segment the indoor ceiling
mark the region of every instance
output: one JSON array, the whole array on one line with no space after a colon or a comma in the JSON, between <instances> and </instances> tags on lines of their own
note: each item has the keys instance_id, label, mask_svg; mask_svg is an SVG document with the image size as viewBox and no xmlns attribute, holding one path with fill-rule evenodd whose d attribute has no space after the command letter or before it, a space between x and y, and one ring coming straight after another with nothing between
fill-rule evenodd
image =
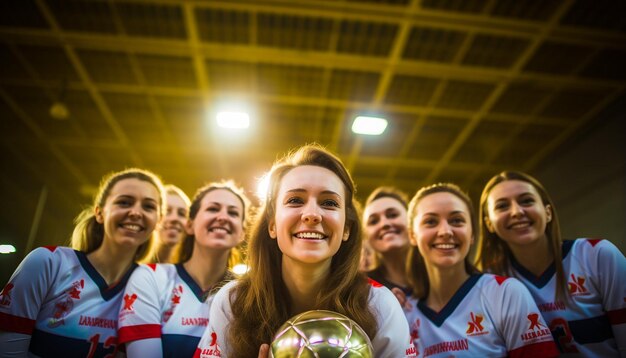
<instances>
[{"instance_id":1,"label":"indoor ceiling","mask_svg":"<svg viewBox=\"0 0 626 358\"><path fill-rule=\"evenodd\" d=\"M475 197L486 179L502 169L513 168L531 172L589 127L603 121L602 111L616 101L625 101L626 73L626 6L624 1L500 0L257 0L192 1L158 0L140 1L13 0L0 2L0 96L2 165L0 223L2 236L20 248L65 243L72 228L72 218L87 204L103 173L131 166L149 168L191 195L202 183L230 177L254 194L256 180L287 150L309 142L322 143L341 157L352 172L362 200L378 184L395 185L411 194L423 184L441 181L455 181ZM212 119L219 104L231 101L247 103L253 116L250 129L235 136L217 130ZM369 137L351 133L352 119L359 114L378 114L390 120L383 136ZM67 120L52 119L49 107L60 98L71 112Z\"/></svg>"}]
</instances>

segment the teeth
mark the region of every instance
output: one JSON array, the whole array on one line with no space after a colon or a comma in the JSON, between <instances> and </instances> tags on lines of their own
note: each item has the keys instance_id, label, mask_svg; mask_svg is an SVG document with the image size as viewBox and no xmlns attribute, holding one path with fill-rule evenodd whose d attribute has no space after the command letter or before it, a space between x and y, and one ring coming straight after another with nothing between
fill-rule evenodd
<instances>
[{"instance_id":1,"label":"teeth","mask_svg":"<svg viewBox=\"0 0 626 358\"><path fill-rule=\"evenodd\" d=\"M141 227L139 225L131 224L124 224L123 226L124 228L132 231L136 231L137 232L141 230Z\"/></svg>"},{"instance_id":2,"label":"teeth","mask_svg":"<svg viewBox=\"0 0 626 358\"><path fill-rule=\"evenodd\" d=\"M514 229L527 227L531 224L527 223L518 223L513 225L510 227Z\"/></svg>"},{"instance_id":3,"label":"teeth","mask_svg":"<svg viewBox=\"0 0 626 358\"><path fill-rule=\"evenodd\" d=\"M230 232L226 229L221 227L215 227L210 229L211 232L221 231L222 232L228 233Z\"/></svg>"},{"instance_id":4,"label":"teeth","mask_svg":"<svg viewBox=\"0 0 626 358\"><path fill-rule=\"evenodd\" d=\"M453 249L457 246L453 244L435 244L434 247L440 249Z\"/></svg>"},{"instance_id":5,"label":"teeth","mask_svg":"<svg viewBox=\"0 0 626 358\"><path fill-rule=\"evenodd\" d=\"M296 236L296 237L306 239L317 239L319 240L324 239L324 235L323 235L319 233L309 232L306 232L302 233L298 233Z\"/></svg>"}]
</instances>

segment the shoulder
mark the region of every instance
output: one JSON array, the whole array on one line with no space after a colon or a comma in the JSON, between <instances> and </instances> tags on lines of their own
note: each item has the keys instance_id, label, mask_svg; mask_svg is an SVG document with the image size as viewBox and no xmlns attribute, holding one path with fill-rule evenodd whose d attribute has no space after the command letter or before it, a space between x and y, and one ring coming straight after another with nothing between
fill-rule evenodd
<instances>
[{"instance_id":1,"label":"shoulder","mask_svg":"<svg viewBox=\"0 0 626 358\"><path fill-rule=\"evenodd\" d=\"M520 292L527 292L527 290L523 283L514 277L502 276L488 273L484 273L476 285L485 295L492 296L499 296L509 294L517 294Z\"/></svg>"},{"instance_id":2,"label":"shoulder","mask_svg":"<svg viewBox=\"0 0 626 358\"><path fill-rule=\"evenodd\" d=\"M397 305L399 307L398 299L396 297L388 288L379 283L375 281L370 279L369 281L371 286L369 296L369 302L370 306L374 307L378 311L388 311Z\"/></svg>"},{"instance_id":3,"label":"shoulder","mask_svg":"<svg viewBox=\"0 0 626 358\"><path fill-rule=\"evenodd\" d=\"M76 251L68 247L56 246L42 246L44 247L39 247L30 252L23 260L23 265L28 265L29 267L38 266L43 267L58 266L64 264L71 264L77 261Z\"/></svg>"},{"instance_id":4,"label":"shoulder","mask_svg":"<svg viewBox=\"0 0 626 358\"><path fill-rule=\"evenodd\" d=\"M588 263L595 262L599 264L603 264L605 259L616 258L623 258L624 256L619 249L613 243L604 239L580 238L575 240L563 242L563 254L564 258L571 257L579 261L590 262Z\"/></svg>"}]
</instances>

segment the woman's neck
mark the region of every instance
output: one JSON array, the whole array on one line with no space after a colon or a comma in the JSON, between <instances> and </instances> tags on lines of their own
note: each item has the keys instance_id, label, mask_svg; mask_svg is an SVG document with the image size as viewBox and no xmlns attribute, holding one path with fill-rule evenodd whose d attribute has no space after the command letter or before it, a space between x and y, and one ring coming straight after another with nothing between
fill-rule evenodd
<instances>
[{"instance_id":1,"label":"woman's neck","mask_svg":"<svg viewBox=\"0 0 626 358\"><path fill-rule=\"evenodd\" d=\"M184 268L204 292L218 283L227 271L228 259L230 251L228 250L218 250L202 248L198 246L194 246L193 252L190 259L183 264Z\"/></svg>"},{"instance_id":2,"label":"woman's neck","mask_svg":"<svg viewBox=\"0 0 626 358\"><path fill-rule=\"evenodd\" d=\"M100 247L86 256L88 260L109 286L119 281L128 271L133 264L136 251L130 250L129 249L107 244L107 240L105 239Z\"/></svg>"},{"instance_id":3,"label":"woman's neck","mask_svg":"<svg viewBox=\"0 0 626 358\"><path fill-rule=\"evenodd\" d=\"M544 273L554 261L554 256L551 252L547 238L536 241L532 243L523 245L509 245L510 248L516 261L534 275L538 277Z\"/></svg>"},{"instance_id":4,"label":"woman's neck","mask_svg":"<svg viewBox=\"0 0 626 358\"><path fill-rule=\"evenodd\" d=\"M307 265L305 264L292 264L283 258L282 269L282 276L291 298L292 306L292 310L291 314L295 314L310 310L315 309L317 304L316 299L321 288L329 273L331 260L330 259L322 265L318 264Z\"/></svg>"},{"instance_id":5,"label":"woman's neck","mask_svg":"<svg viewBox=\"0 0 626 358\"><path fill-rule=\"evenodd\" d=\"M161 245L158 250L157 255L158 262L165 263L170 263L171 261L174 250L175 245Z\"/></svg>"},{"instance_id":6,"label":"woman's neck","mask_svg":"<svg viewBox=\"0 0 626 358\"><path fill-rule=\"evenodd\" d=\"M458 265L453 268L444 269L432 268L428 270L429 284L429 292L426 301L427 306L436 312L440 312L448 303L463 284L470 276L465 270L464 264L462 265Z\"/></svg>"},{"instance_id":7,"label":"woman's neck","mask_svg":"<svg viewBox=\"0 0 626 358\"><path fill-rule=\"evenodd\" d=\"M384 269L384 275L387 280L391 282L400 286L404 287L408 286L408 282L406 276L406 266L407 249L401 250L396 250L383 254L382 262L381 265Z\"/></svg>"}]
</instances>

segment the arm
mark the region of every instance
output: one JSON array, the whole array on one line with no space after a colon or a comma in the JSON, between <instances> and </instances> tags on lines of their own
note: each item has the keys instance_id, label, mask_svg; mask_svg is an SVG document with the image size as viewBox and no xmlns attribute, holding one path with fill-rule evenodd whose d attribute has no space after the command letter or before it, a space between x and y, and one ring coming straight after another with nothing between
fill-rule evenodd
<instances>
[{"instance_id":1,"label":"arm","mask_svg":"<svg viewBox=\"0 0 626 358\"><path fill-rule=\"evenodd\" d=\"M594 245L591 244L595 241L589 241L591 250L596 253L592 258L593 264L592 268L594 271L593 279L602 296L602 302L603 308L608 316L618 349L622 357L626 357L626 282L622 276L626 273L626 259L619 249L609 241L605 240L601 240Z\"/></svg>"},{"instance_id":2,"label":"arm","mask_svg":"<svg viewBox=\"0 0 626 358\"><path fill-rule=\"evenodd\" d=\"M35 327L36 319L47 294L55 280L57 259L55 260L53 248L38 248L29 253L20 264L0 294L0 344L3 356L26 356L30 343L31 335Z\"/></svg>"},{"instance_id":3,"label":"arm","mask_svg":"<svg viewBox=\"0 0 626 358\"><path fill-rule=\"evenodd\" d=\"M230 304L230 292L236 283L236 281L231 281L219 290L215 296L211 304L209 322L207 327L201 339L193 358L228 357L229 352L226 335L228 329L228 325L232 317L232 312Z\"/></svg>"},{"instance_id":4,"label":"arm","mask_svg":"<svg viewBox=\"0 0 626 358\"><path fill-rule=\"evenodd\" d=\"M377 318L378 328L376 335L372 338L372 345L375 357L387 357L391 358L404 357L415 357L415 349L411 340L409 332L409 325L401 307L396 297L391 291L384 287L371 287L370 300L369 304Z\"/></svg>"},{"instance_id":5,"label":"arm","mask_svg":"<svg viewBox=\"0 0 626 358\"><path fill-rule=\"evenodd\" d=\"M128 358L149 356L154 357L162 357L161 329L161 306L160 301L161 293L158 288L166 284L166 278L163 274L162 280L157 280L157 273L150 266L142 265L132 273L124 292L122 304L120 310L118 327L119 344L126 344ZM158 281L163 281L159 286Z\"/></svg>"}]
</instances>

